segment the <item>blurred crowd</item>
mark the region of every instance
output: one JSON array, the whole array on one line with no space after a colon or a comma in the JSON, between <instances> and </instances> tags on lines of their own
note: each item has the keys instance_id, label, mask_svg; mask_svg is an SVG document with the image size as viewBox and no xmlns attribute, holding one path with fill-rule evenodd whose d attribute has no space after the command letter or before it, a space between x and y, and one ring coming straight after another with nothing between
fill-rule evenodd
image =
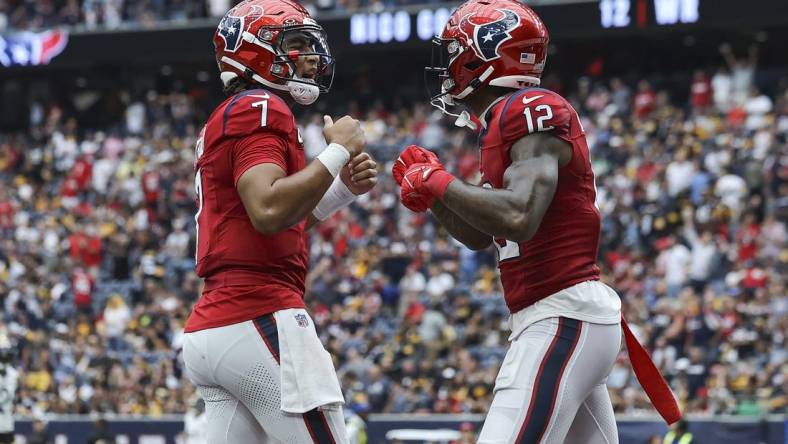
<instances>
[{"instance_id":1,"label":"blurred crowd","mask_svg":"<svg viewBox=\"0 0 788 444\"><path fill-rule=\"evenodd\" d=\"M192 19L220 17L241 0L0 0L0 33L16 30L40 30L60 26L75 26L81 29L114 29L126 26L136 26L149 27L164 23L182 23ZM379 11L389 7L445 2L449 0L305 0L300 2L314 15L318 17L323 13L350 13L360 10Z\"/></svg>"},{"instance_id":2,"label":"blurred crowd","mask_svg":"<svg viewBox=\"0 0 788 444\"><path fill-rule=\"evenodd\" d=\"M753 60L729 57L730 66L713 73L698 71L684 92L672 95L646 80L582 79L564 92L577 108L589 140L603 218L600 254L603 280L620 293L627 317L688 411L703 414L727 413L749 415L788 411L788 364L785 344L788 325L785 277L788 198L788 83L784 81L767 95L755 88ZM0 300L4 307L0 331L13 344L20 375L17 408L19 414L108 412L154 415L186 412L197 400L184 374L179 353L184 322L202 286L194 271L194 141L210 108L191 94L150 92L143 99L126 101L124 119L101 131L85 128L56 103L40 103L31 107L29 132L0 134ZM414 142L435 150L451 170L470 183L479 180L475 135L455 127L426 104L397 107L353 107L354 115L363 119L369 150L382 164L382 181L373 191L312 230L307 302L326 348L334 355L349 409L362 415L371 412L484 413L490 404L495 377L507 348L507 316L492 249L473 253L452 240L428 214L414 214L399 205L397 189L388 171L400 148ZM608 381L616 412L631 414L653 412L622 351ZM314 157L324 146L319 115L299 117L308 156Z\"/></svg>"}]
</instances>

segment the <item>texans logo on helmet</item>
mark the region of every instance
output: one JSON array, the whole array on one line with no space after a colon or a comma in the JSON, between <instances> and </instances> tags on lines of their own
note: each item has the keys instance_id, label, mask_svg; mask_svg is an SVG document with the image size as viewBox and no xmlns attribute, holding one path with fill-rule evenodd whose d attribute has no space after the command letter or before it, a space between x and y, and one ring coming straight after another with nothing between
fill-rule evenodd
<instances>
[{"instance_id":1,"label":"texans logo on helmet","mask_svg":"<svg viewBox=\"0 0 788 444\"><path fill-rule=\"evenodd\" d=\"M219 26L219 34L223 39L225 43L225 51L235 52L239 47L241 40L240 35L243 29L244 19L243 17L235 17L227 15L223 18Z\"/></svg>"},{"instance_id":2,"label":"texans logo on helmet","mask_svg":"<svg viewBox=\"0 0 788 444\"><path fill-rule=\"evenodd\" d=\"M263 15L263 11L261 7L257 5L251 5L252 9L243 16L236 16L231 14L236 11L237 7L235 8L223 18L219 25L218 33L225 42L225 51L234 52L239 48L242 40L242 34L246 28L245 25L247 20L252 23Z\"/></svg>"},{"instance_id":3,"label":"texans logo on helmet","mask_svg":"<svg viewBox=\"0 0 788 444\"><path fill-rule=\"evenodd\" d=\"M476 24L472 22L470 14L462 19L459 26L460 30L473 42L472 47L478 56L485 61L490 61L500 57L498 50L499 46L505 41L511 38L510 31L516 28L520 21L520 17L512 11L504 9L497 9L504 16L496 21L483 24Z\"/></svg>"}]
</instances>

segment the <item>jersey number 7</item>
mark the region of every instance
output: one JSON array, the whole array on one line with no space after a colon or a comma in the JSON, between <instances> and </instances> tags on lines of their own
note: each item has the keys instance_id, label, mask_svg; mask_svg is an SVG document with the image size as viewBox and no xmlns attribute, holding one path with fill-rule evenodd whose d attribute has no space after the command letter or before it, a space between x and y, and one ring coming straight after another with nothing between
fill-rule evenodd
<instances>
[{"instance_id":1,"label":"jersey number 7","mask_svg":"<svg viewBox=\"0 0 788 444\"><path fill-rule=\"evenodd\" d=\"M267 124L268 100L270 97L266 92L261 95L250 95L250 97L254 97L264 99L250 104L254 108L261 108L261 127L265 127Z\"/></svg>"}]
</instances>

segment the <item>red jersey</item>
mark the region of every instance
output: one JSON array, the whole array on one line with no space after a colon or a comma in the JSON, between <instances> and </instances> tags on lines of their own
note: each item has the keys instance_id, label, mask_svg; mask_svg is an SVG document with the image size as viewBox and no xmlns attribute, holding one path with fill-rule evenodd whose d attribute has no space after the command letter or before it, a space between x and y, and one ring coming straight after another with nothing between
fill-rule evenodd
<instances>
[{"instance_id":1,"label":"red jersey","mask_svg":"<svg viewBox=\"0 0 788 444\"><path fill-rule=\"evenodd\" d=\"M637 117L640 118L646 117L648 115L653 111L656 104L656 95L651 89L644 91L640 91L635 95L634 100L634 110Z\"/></svg>"},{"instance_id":2,"label":"red jersey","mask_svg":"<svg viewBox=\"0 0 788 444\"><path fill-rule=\"evenodd\" d=\"M76 186L79 191L83 191L89 187L92 176L92 164L87 159L83 158L77 161L76 161L70 173L70 177L76 181Z\"/></svg>"},{"instance_id":3,"label":"red jersey","mask_svg":"<svg viewBox=\"0 0 788 444\"><path fill-rule=\"evenodd\" d=\"M760 229L759 225L755 223L750 224L742 227L737 231L736 235L738 246L738 251L737 262L742 263L747 261L753 258L757 255L758 247L757 241L760 234Z\"/></svg>"},{"instance_id":4,"label":"red jersey","mask_svg":"<svg viewBox=\"0 0 788 444\"><path fill-rule=\"evenodd\" d=\"M72 273L72 288L74 295L74 304L80 307L88 307L92 302L92 293L95 283L93 276L80 269L78 269Z\"/></svg>"},{"instance_id":5,"label":"red jersey","mask_svg":"<svg viewBox=\"0 0 788 444\"><path fill-rule=\"evenodd\" d=\"M197 225L196 272L205 279L205 287L187 322L185 331L189 332L238 323L286 308L302 308L308 255L304 221L279 233L266 236L255 230L235 187L243 173L257 164L274 163L291 175L305 167L303 145L293 114L281 98L263 89L242 92L226 100L212 113L201 133L196 148L195 177L198 211L195 217Z\"/></svg>"},{"instance_id":6,"label":"red jersey","mask_svg":"<svg viewBox=\"0 0 788 444\"><path fill-rule=\"evenodd\" d=\"M708 78L705 75L695 79L691 85L691 102L694 107L703 108L711 105L712 99L712 87Z\"/></svg>"},{"instance_id":7,"label":"red jersey","mask_svg":"<svg viewBox=\"0 0 788 444\"><path fill-rule=\"evenodd\" d=\"M15 209L13 202L9 201L0 201L0 228L10 229L15 227L14 221Z\"/></svg>"},{"instance_id":8,"label":"red jersey","mask_svg":"<svg viewBox=\"0 0 788 444\"><path fill-rule=\"evenodd\" d=\"M141 182L145 201L149 204L155 204L158 200L160 188L160 176L158 171L147 171L142 176Z\"/></svg>"},{"instance_id":9,"label":"red jersey","mask_svg":"<svg viewBox=\"0 0 788 444\"><path fill-rule=\"evenodd\" d=\"M89 267L96 267L100 266L102 259L102 241L100 237L96 236L89 236L85 233L79 230L68 237L69 243L70 255L76 262Z\"/></svg>"},{"instance_id":10,"label":"red jersey","mask_svg":"<svg viewBox=\"0 0 788 444\"><path fill-rule=\"evenodd\" d=\"M555 194L535 234L529 241L518 243L496 238L495 243L499 253L499 265L505 300L510 311L514 313L552 294L581 282L600 279L600 272L596 263L600 231L600 214L595 204L596 191L585 134L576 112L564 98L549 90L538 88L527 88L511 94L492 106L485 117L487 124L480 137L482 183L493 188L503 188L503 175L511 163L510 150L513 144L529 134L546 131L572 145L572 160L560 170Z\"/></svg>"}]
</instances>

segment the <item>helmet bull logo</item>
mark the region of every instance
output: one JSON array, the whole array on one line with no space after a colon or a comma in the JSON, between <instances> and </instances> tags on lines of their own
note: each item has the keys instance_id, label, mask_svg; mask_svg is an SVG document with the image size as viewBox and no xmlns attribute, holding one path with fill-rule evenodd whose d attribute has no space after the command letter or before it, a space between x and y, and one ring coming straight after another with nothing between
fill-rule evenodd
<instances>
[{"instance_id":1,"label":"helmet bull logo","mask_svg":"<svg viewBox=\"0 0 788 444\"><path fill-rule=\"evenodd\" d=\"M504 9L496 10L502 14L502 18L483 24L477 24L470 21L473 17L469 15L463 18L459 25L461 31L467 38L473 42L471 46L478 57L485 61L490 61L500 57L498 50L499 46L505 41L512 38L510 33L520 22L520 17L512 11Z\"/></svg>"}]
</instances>

